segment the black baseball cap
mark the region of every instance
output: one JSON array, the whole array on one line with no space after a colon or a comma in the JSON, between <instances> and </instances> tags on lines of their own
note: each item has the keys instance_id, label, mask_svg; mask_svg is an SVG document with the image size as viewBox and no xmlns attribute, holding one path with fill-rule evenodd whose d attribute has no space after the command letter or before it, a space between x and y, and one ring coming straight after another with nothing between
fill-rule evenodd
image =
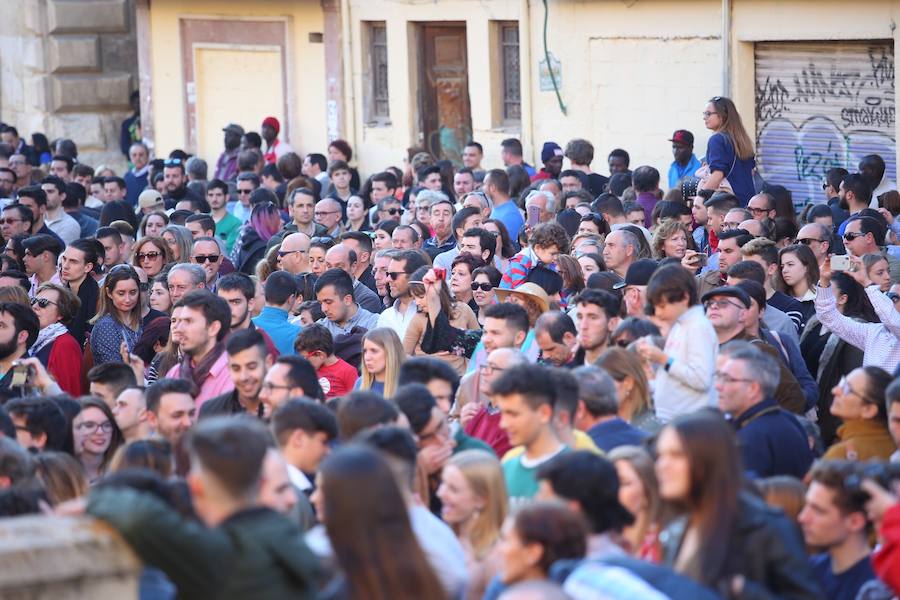
<instances>
[{"instance_id":1,"label":"black baseball cap","mask_svg":"<svg viewBox=\"0 0 900 600\"><path fill-rule=\"evenodd\" d=\"M748 293L744 290L736 286L721 286L723 287L716 288L704 294L701 299L701 303L704 304L710 299L716 296L726 296L736 298L748 309L751 307L751 299Z\"/></svg>"},{"instance_id":2,"label":"black baseball cap","mask_svg":"<svg viewBox=\"0 0 900 600\"><path fill-rule=\"evenodd\" d=\"M646 286L659 265L656 260L648 259L641 259L631 264L626 272L625 280L614 285L613 289L621 289L627 286L635 285L638 286Z\"/></svg>"}]
</instances>

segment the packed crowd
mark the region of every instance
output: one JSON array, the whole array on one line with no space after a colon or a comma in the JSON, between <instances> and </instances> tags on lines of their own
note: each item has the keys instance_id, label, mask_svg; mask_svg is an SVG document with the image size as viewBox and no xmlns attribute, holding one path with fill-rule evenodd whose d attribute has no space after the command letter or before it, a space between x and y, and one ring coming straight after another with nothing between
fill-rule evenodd
<instances>
[{"instance_id":1,"label":"packed crowd","mask_svg":"<svg viewBox=\"0 0 900 600\"><path fill-rule=\"evenodd\" d=\"M259 134L229 123L211 178L206 161L178 150L154 160L141 140L129 144L127 173L79 162L76 142L34 135L30 146L10 124L0 128L0 231L5 242L0 264L0 514L87 514L111 524L144 560L139 597L384 599L891 598L900 594L900 377L900 196L879 155L866 156L853 174L838 167L826 172L820 201L796 208L787 189L767 184L755 169L753 145L731 100L715 96L701 112L712 138L699 159L689 130L675 131L667 180L651 165L632 168L627 150L610 151L607 177L592 170L594 146L585 139L543 143L540 168L526 164L518 139L502 142L503 168L486 168L480 143L467 144L461 167L411 148L404 165L362 177L352 165L353 149L341 139L302 159L280 136L278 120L266 118Z\"/></svg>"}]
</instances>

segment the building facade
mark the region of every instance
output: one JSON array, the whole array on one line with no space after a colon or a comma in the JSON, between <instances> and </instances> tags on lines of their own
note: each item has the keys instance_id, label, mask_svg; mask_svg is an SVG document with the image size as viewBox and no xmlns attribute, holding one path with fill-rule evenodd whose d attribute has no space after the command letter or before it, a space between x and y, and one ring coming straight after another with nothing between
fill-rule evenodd
<instances>
[{"instance_id":1,"label":"building facade","mask_svg":"<svg viewBox=\"0 0 900 600\"><path fill-rule=\"evenodd\" d=\"M280 118L286 139L300 152L324 151L329 139L346 138L356 150L355 161L365 174L391 163L401 167L409 148L422 148L455 161L468 138L484 144L487 166L499 165L499 141L511 136L522 139L529 163L538 163L542 142L585 137L596 145L595 169L604 174L607 153L618 146L631 152L633 166L650 163L664 173L672 159L669 139L675 129L688 129L696 135L695 153L702 158L708 135L700 115L710 96L730 95L758 146L759 171L765 179L792 189L796 204L821 199L821 176L831 166L853 167L861 156L874 151L886 158L889 176L896 180L896 137L894 78L895 16L900 0L872 0L852 6L833 0L547 0L509 0L260 0L250 3L223 1L136 0L142 95L153 118L148 130L158 148L183 147L213 161L221 148L221 128L232 120L254 130L269 113Z\"/></svg>"}]
</instances>

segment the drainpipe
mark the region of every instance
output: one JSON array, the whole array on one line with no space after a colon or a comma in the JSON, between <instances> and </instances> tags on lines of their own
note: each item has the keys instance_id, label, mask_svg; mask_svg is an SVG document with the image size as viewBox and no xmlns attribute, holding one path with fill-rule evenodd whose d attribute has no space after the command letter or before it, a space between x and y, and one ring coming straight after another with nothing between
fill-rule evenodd
<instances>
[{"instance_id":1,"label":"drainpipe","mask_svg":"<svg viewBox=\"0 0 900 600\"><path fill-rule=\"evenodd\" d=\"M351 45L351 33L350 4L349 0L341 0L341 34L343 73L343 91L344 95L343 110L345 121L345 138L354 149L358 148L356 119L355 79L353 69L353 57Z\"/></svg>"},{"instance_id":2,"label":"drainpipe","mask_svg":"<svg viewBox=\"0 0 900 600\"><path fill-rule=\"evenodd\" d=\"M731 97L731 39L732 27L731 0L722 0L722 40L723 44L722 57L723 61L722 70L722 96Z\"/></svg>"},{"instance_id":3,"label":"drainpipe","mask_svg":"<svg viewBox=\"0 0 900 600\"><path fill-rule=\"evenodd\" d=\"M531 49L532 45L530 4L529 0L520 0L520 33L521 37L520 46L521 107L522 137L523 146L532 149L531 161L535 163L534 154L534 124L532 116L533 110L532 100L533 98Z\"/></svg>"}]
</instances>

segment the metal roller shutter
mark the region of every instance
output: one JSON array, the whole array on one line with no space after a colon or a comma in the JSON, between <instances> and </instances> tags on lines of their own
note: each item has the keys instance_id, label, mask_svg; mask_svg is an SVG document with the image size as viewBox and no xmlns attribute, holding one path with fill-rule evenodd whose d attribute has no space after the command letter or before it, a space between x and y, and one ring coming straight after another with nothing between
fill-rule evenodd
<instances>
[{"instance_id":1,"label":"metal roller shutter","mask_svg":"<svg viewBox=\"0 0 900 600\"><path fill-rule=\"evenodd\" d=\"M825 201L822 184L825 172L832 167L843 167L854 172L861 157L873 153L881 155L887 163L887 175L896 182L896 146L893 42L889 41L863 42L818 42L758 43L755 47L755 101L757 136L757 160L759 172L768 183L783 185L792 191L794 204L798 209L808 203Z\"/></svg>"}]
</instances>

